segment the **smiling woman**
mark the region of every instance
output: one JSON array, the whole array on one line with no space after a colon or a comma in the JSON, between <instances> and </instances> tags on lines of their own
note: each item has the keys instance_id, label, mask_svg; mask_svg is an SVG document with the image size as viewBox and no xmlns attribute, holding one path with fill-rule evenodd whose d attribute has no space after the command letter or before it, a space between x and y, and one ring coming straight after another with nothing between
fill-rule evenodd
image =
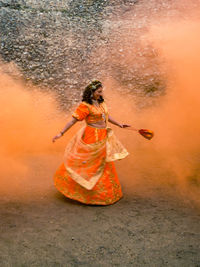
<instances>
[{"instance_id":1,"label":"smiling woman","mask_svg":"<svg viewBox=\"0 0 200 267\"><path fill-rule=\"evenodd\" d=\"M69 143L65 151L64 162L55 173L54 180L56 188L67 197L81 202L86 204L105 205L112 204L119 200L122 196L121 186L117 175L113 161L124 158L128 155L127 151L117 139L113 133L112 129L107 127L107 123L109 122L122 128L129 127L129 125L121 124L116 121L108 115L108 111L103 96L103 87L100 81L94 80L84 90L82 101L73 114L71 119L60 133L54 137L52 141L54 142L59 138L73 125L78 121L85 120L86 126L79 131Z\"/></svg>"}]
</instances>

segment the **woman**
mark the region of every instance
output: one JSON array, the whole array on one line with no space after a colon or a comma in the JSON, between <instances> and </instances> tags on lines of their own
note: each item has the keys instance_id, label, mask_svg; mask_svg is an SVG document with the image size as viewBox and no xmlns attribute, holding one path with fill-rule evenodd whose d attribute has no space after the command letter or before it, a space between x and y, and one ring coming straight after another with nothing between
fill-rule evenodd
<instances>
[{"instance_id":1,"label":"woman","mask_svg":"<svg viewBox=\"0 0 200 267\"><path fill-rule=\"evenodd\" d=\"M53 142L64 135L64 133L78 121L86 120L86 126L80 130L68 144L65 152L64 161L55 174L54 179L56 188L67 197L86 204L103 205L107 205L112 204L119 200L122 196L121 186L119 181L117 175L113 161L118 159L122 159L128 155L127 151L116 138L113 133L112 129L107 127L107 121L122 128L129 127L129 125L121 124L114 120L108 113L103 97L103 93L102 82L95 80L90 83L84 90L82 101L72 116L72 118L66 125L61 132L52 139Z\"/></svg>"}]
</instances>

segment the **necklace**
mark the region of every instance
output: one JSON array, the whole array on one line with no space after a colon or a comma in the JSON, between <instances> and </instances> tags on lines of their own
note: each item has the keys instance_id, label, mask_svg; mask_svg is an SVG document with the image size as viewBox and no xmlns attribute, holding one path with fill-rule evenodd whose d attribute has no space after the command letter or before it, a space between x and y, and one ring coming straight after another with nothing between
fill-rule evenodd
<instances>
[{"instance_id":1,"label":"necklace","mask_svg":"<svg viewBox=\"0 0 200 267\"><path fill-rule=\"evenodd\" d=\"M92 102L94 106L99 107L100 106L98 101L93 99Z\"/></svg>"},{"instance_id":2,"label":"necklace","mask_svg":"<svg viewBox=\"0 0 200 267\"><path fill-rule=\"evenodd\" d=\"M96 100L91 100L93 101L93 105L97 108L101 110L102 114L101 113L102 118L104 121L105 123L106 121L106 116L104 107Z\"/></svg>"}]
</instances>

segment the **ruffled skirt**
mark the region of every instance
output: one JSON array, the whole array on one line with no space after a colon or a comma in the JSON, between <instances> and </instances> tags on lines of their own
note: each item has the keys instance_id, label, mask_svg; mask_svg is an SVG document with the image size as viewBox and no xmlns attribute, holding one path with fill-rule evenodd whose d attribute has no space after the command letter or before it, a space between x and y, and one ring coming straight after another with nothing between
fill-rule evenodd
<instances>
[{"instance_id":1,"label":"ruffled skirt","mask_svg":"<svg viewBox=\"0 0 200 267\"><path fill-rule=\"evenodd\" d=\"M117 175L113 161L119 159L125 158L128 154L126 150L116 138L110 128L106 128L100 129L87 126L85 128L81 129L69 143L66 148L63 164L59 167L54 176L54 182L57 189L68 198L87 204L100 205L107 205L112 204L119 200L122 196L121 186Z\"/></svg>"}]
</instances>

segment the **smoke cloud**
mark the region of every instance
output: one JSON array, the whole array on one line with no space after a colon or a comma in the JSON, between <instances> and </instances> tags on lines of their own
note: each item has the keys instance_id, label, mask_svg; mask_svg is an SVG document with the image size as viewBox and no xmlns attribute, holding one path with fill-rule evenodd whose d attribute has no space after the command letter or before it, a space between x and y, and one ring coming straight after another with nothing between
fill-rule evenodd
<instances>
[{"instance_id":1,"label":"smoke cloud","mask_svg":"<svg viewBox=\"0 0 200 267\"><path fill-rule=\"evenodd\" d=\"M1 86L0 99L1 112L0 116L1 126L0 137L1 141L0 152L0 165L1 170L0 183L0 191L2 195L12 194L13 197L26 195L30 193L37 192L45 189L50 184L52 185L53 168L55 168L55 161L57 164L61 163L61 154L67 141L77 128L75 127L69 134L54 145L51 142L52 137L58 133L63 127L67 119L67 115L59 110L59 106L54 100L54 95L50 93L43 93L37 88L28 87L21 81L12 78L4 72L7 67L4 65L0 74L0 88Z\"/></svg>"},{"instance_id":2,"label":"smoke cloud","mask_svg":"<svg viewBox=\"0 0 200 267\"><path fill-rule=\"evenodd\" d=\"M105 95L112 117L121 122L128 123L137 128L146 128L155 131L155 136L150 142L133 131L113 127L122 142L129 150L130 156L126 159L117 163L117 167L120 179L123 185L132 196L136 193L149 194L154 194L157 189L167 192L176 192L185 199L200 201L198 196L200 183L199 170L200 148L200 107L199 103L200 95L200 56L199 52L200 42L200 20L174 18L170 20L159 20L157 15L156 22L152 20L139 42L132 41L127 22L122 34L124 47L127 39L129 49L123 49L119 58L123 58L123 63L126 67L126 74L137 62L137 56L129 50L136 51L138 46L148 45L156 49L157 61L152 61L149 54L149 62L154 63L158 62L158 66L149 66L165 74L165 83L166 87L163 93L154 98L149 96L127 93L117 79L112 79L112 72L101 80L105 86ZM52 145L51 138L60 131L70 117L71 111L68 115L58 110L58 105L54 100L54 95L50 93L43 93L38 89L28 88L24 83L14 79L1 71L0 76L0 84L1 88L0 97L1 113L0 117L1 125L0 137L1 141L0 154L1 169L0 194L18 196L40 192L45 193L53 187L52 177L57 167L62 161L62 155L66 144L80 126L80 123L75 126L62 138ZM113 42L113 50L117 48ZM150 105L141 105L148 103L150 98ZM141 70L140 80L143 75Z\"/></svg>"},{"instance_id":3,"label":"smoke cloud","mask_svg":"<svg viewBox=\"0 0 200 267\"><path fill-rule=\"evenodd\" d=\"M161 62L164 64L159 66L166 71L166 85L165 94L156 98L151 106L144 108L138 108L134 103L130 96L123 96L123 99L111 93L112 103L114 103L113 113L117 114L118 118L138 128L149 128L155 132L155 136L150 142L130 131L122 132L118 133L123 141L129 149L130 155L125 164L119 163L120 168L120 175L124 180L132 192L142 192L147 194L151 194L155 192L157 188L165 188L166 192L171 190L186 199L194 200L200 202L198 197L200 181L199 172L200 150L200 107L199 103L200 95L200 78L199 74L200 64L200 56L198 51L200 46L199 32L200 26L200 21L196 20L182 21L179 19L171 22L163 22L159 24L152 24L148 34L145 35L144 41L154 47ZM131 57L129 52L127 64L133 65L135 61L135 56ZM117 83L112 81L108 87L117 87Z\"/></svg>"}]
</instances>

